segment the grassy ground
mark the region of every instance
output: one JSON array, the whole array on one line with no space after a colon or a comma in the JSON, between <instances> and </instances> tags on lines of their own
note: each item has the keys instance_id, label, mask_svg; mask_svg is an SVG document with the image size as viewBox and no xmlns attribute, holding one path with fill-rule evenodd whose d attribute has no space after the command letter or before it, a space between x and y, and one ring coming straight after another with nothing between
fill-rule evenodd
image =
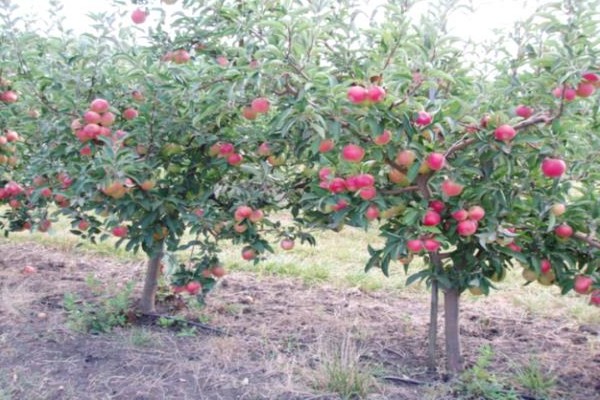
<instances>
[{"instance_id":1,"label":"grassy ground","mask_svg":"<svg viewBox=\"0 0 600 400\"><path fill-rule=\"evenodd\" d=\"M227 335L215 335L198 325L180 326L171 320L130 320L130 326L95 336L75 329L93 323L108 326L130 306L126 282L139 282L144 266L143 256L116 251L109 242L93 246L64 233L65 224L57 224L53 235L19 233L0 243L0 391L0 399L187 399L353 399L510 399L525 395L538 399L591 399L600 387L594 386L600 369L600 313L587 305L584 297L573 295L560 296L557 288L523 284L519 271L513 271L488 298L463 295L461 323L463 349L468 370L459 380L447 383L424 369L428 305L428 294L425 285L404 286L406 276L398 264L387 279L379 271L363 272L367 243L378 244L377 234L348 228L339 233L319 233L317 247L298 246L291 252L278 251L258 266L240 260L238 247L230 247L223 255L229 272L201 308L161 291L160 297L174 314L224 330ZM39 272L28 277L20 272L25 264L35 265ZM133 287L133 299L140 288Z\"/></svg>"}]
</instances>

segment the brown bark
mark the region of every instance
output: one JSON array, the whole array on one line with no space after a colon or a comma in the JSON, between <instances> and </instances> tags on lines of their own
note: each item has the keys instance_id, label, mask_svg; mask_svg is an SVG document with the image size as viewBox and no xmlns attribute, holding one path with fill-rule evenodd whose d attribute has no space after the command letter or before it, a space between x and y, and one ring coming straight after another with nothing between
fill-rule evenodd
<instances>
[{"instance_id":1,"label":"brown bark","mask_svg":"<svg viewBox=\"0 0 600 400\"><path fill-rule=\"evenodd\" d=\"M444 306L445 316L444 314L445 330L446 358L446 366L447 372L451 375L455 375L461 372L463 368L463 363L461 355L460 343L459 318L459 301L460 293L458 289L453 288L445 290L444 295Z\"/></svg>"},{"instance_id":2,"label":"brown bark","mask_svg":"<svg viewBox=\"0 0 600 400\"><path fill-rule=\"evenodd\" d=\"M140 304L141 311L145 313L151 313L155 312L155 301L158 283L158 279L160 275L160 266L162 258L164 254L164 243L160 242L155 249L154 254L150 255L147 265L147 269Z\"/></svg>"},{"instance_id":3,"label":"brown bark","mask_svg":"<svg viewBox=\"0 0 600 400\"><path fill-rule=\"evenodd\" d=\"M435 372L437 369L437 339L438 317L438 309L439 299L438 282L434 279L431 284L431 292L430 315L430 323L428 333L428 354L427 367L430 372Z\"/></svg>"}]
</instances>

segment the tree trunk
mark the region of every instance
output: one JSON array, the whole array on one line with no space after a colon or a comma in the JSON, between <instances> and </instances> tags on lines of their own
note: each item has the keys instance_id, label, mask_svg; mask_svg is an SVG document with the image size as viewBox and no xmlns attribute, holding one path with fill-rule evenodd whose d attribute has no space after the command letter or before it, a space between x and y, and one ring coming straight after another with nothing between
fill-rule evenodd
<instances>
[{"instance_id":1,"label":"tree trunk","mask_svg":"<svg viewBox=\"0 0 600 400\"><path fill-rule=\"evenodd\" d=\"M431 293L430 316L430 322L428 336L428 358L427 367L430 372L435 372L437 369L437 338L438 316L439 293L437 280L433 279L431 283Z\"/></svg>"},{"instance_id":2,"label":"tree trunk","mask_svg":"<svg viewBox=\"0 0 600 400\"><path fill-rule=\"evenodd\" d=\"M447 372L451 375L456 375L462 371L463 365L461 354L460 343L459 318L459 300L460 294L459 289L453 289L444 290L444 309L445 313L444 317L445 325L446 362Z\"/></svg>"},{"instance_id":3,"label":"tree trunk","mask_svg":"<svg viewBox=\"0 0 600 400\"><path fill-rule=\"evenodd\" d=\"M155 301L159 275L160 275L160 266L164 253L164 243L160 242L149 259L147 265L147 269L140 304L141 311L145 313L151 313L155 312Z\"/></svg>"}]
</instances>

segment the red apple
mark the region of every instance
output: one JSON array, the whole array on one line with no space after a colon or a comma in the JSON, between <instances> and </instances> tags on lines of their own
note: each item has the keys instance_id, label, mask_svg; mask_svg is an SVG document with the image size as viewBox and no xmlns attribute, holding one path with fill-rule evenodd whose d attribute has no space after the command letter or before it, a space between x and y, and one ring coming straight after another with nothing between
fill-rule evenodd
<instances>
[{"instance_id":1,"label":"red apple","mask_svg":"<svg viewBox=\"0 0 600 400\"><path fill-rule=\"evenodd\" d=\"M16 131L12 130L8 130L7 132L6 130L6 138L7 142L13 142L18 141L20 137L18 133Z\"/></svg>"},{"instance_id":2,"label":"red apple","mask_svg":"<svg viewBox=\"0 0 600 400\"><path fill-rule=\"evenodd\" d=\"M520 117L526 119L532 116L533 114L533 110L532 108L525 105L518 105L515 109L515 114Z\"/></svg>"},{"instance_id":3,"label":"red apple","mask_svg":"<svg viewBox=\"0 0 600 400\"><path fill-rule=\"evenodd\" d=\"M462 221L466 220L469 216L469 214L467 210L461 209L456 211L451 214L452 218L453 218L458 221Z\"/></svg>"},{"instance_id":4,"label":"red apple","mask_svg":"<svg viewBox=\"0 0 600 400\"><path fill-rule=\"evenodd\" d=\"M357 145L353 144L349 144L343 147L342 154L342 158L346 161L354 163L360 162L363 158L365 154L365 150L361 147Z\"/></svg>"},{"instance_id":5,"label":"red apple","mask_svg":"<svg viewBox=\"0 0 600 400\"><path fill-rule=\"evenodd\" d=\"M443 201L436 199L429 201L428 206L433 210L441 214L444 210L445 209L445 205Z\"/></svg>"},{"instance_id":6,"label":"red apple","mask_svg":"<svg viewBox=\"0 0 600 400\"><path fill-rule=\"evenodd\" d=\"M244 118L250 120L255 120L259 114L254 110L251 108L253 107L245 106L242 111L242 114Z\"/></svg>"},{"instance_id":7,"label":"red apple","mask_svg":"<svg viewBox=\"0 0 600 400\"><path fill-rule=\"evenodd\" d=\"M332 210L336 212L345 209L350 204L344 199L339 199L337 203L332 207Z\"/></svg>"},{"instance_id":8,"label":"red apple","mask_svg":"<svg viewBox=\"0 0 600 400\"><path fill-rule=\"evenodd\" d=\"M248 219L253 223L257 223L263 220L264 216L264 214L262 210L258 209L257 210L253 210L251 214Z\"/></svg>"},{"instance_id":9,"label":"red apple","mask_svg":"<svg viewBox=\"0 0 600 400\"><path fill-rule=\"evenodd\" d=\"M427 210L422 220L423 225L428 226L433 226L437 225L441 222L441 218L440 214L433 210Z\"/></svg>"},{"instance_id":10,"label":"red apple","mask_svg":"<svg viewBox=\"0 0 600 400\"><path fill-rule=\"evenodd\" d=\"M287 251L293 249L295 244L293 239L284 239L280 242L280 246L282 249Z\"/></svg>"},{"instance_id":11,"label":"red apple","mask_svg":"<svg viewBox=\"0 0 600 400\"><path fill-rule=\"evenodd\" d=\"M139 8L137 8L131 13L131 17L132 21L136 24L141 24L145 22L147 15L147 13Z\"/></svg>"},{"instance_id":12,"label":"red apple","mask_svg":"<svg viewBox=\"0 0 600 400\"><path fill-rule=\"evenodd\" d=\"M552 267L551 262L547 259L542 259L540 262L540 270L542 274L548 274L551 270L552 272Z\"/></svg>"},{"instance_id":13,"label":"red apple","mask_svg":"<svg viewBox=\"0 0 600 400\"><path fill-rule=\"evenodd\" d=\"M512 140L516 135L516 131L511 125L505 124L497 127L494 132L494 136L496 140L501 141L508 142Z\"/></svg>"},{"instance_id":14,"label":"red apple","mask_svg":"<svg viewBox=\"0 0 600 400\"><path fill-rule=\"evenodd\" d=\"M249 261L255 258L257 254L256 255L256 251L252 248L248 246L247 246L242 249L242 258L247 261Z\"/></svg>"},{"instance_id":15,"label":"red apple","mask_svg":"<svg viewBox=\"0 0 600 400\"><path fill-rule=\"evenodd\" d=\"M457 225L457 231L460 236L470 236L474 234L477 230L478 226L477 222L472 220L466 219L468 220L460 221Z\"/></svg>"},{"instance_id":16,"label":"red apple","mask_svg":"<svg viewBox=\"0 0 600 400\"><path fill-rule=\"evenodd\" d=\"M441 187L441 189L444 194L449 197L452 197L457 196L461 194L464 187L464 186L458 183L457 183L450 179L446 179L442 182Z\"/></svg>"},{"instance_id":17,"label":"red apple","mask_svg":"<svg viewBox=\"0 0 600 400\"><path fill-rule=\"evenodd\" d=\"M421 252L424 248L424 244L422 240L416 239L410 239L412 240L408 240L406 245L409 251L416 253L417 253Z\"/></svg>"},{"instance_id":18,"label":"red apple","mask_svg":"<svg viewBox=\"0 0 600 400\"><path fill-rule=\"evenodd\" d=\"M432 121L432 116L428 113L424 111L419 111L415 120L416 125L424 126L429 125Z\"/></svg>"},{"instance_id":19,"label":"red apple","mask_svg":"<svg viewBox=\"0 0 600 400\"><path fill-rule=\"evenodd\" d=\"M485 210L481 207L476 205L471 207L468 212L469 216L469 219L471 219L475 221L478 221L482 219L485 215Z\"/></svg>"},{"instance_id":20,"label":"red apple","mask_svg":"<svg viewBox=\"0 0 600 400\"><path fill-rule=\"evenodd\" d=\"M127 236L128 232L128 228L126 226L120 225L122 226L117 226L113 228L112 233L114 236L122 238Z\"/></svg>"},{"instance_id":21,"label":"red apple","mask_svg":"<svg viewBox=\"0 0 600 400\"><path fill-rule=\"evenodd\" d=\"M354 104L358 104L362 103L367 99L368 93L367 89L361 86L353 86L348 89L347 93L347 97L350 102Z\"/></svg>"},{"instance_id":22,"label":"red apple","mask_svg":"<svg viewBox=\"0 0 600 400\"><path fill-rule=\"evenodd\" d=\"M200 291L202 289L202 285L199 282L195 281L191 281L186 284L185 289L190 295L197 295Z\"/></svg>"},{"instance_id":23,"label":"red apple","mask_svg":"<svg viewBox=\"0 0 600 400\"><path fill-rule=\"evenodd\" d=\"M138 115L138 111L134 108L128 107L130 108L125 109L122 114L124 119L129 120L135 119Z\"/></svg>"},{"instance_id":24,"label":"red apple","mask_svg":"<svg viewBox=\"0 0 600 400\"><path fill-rule=\"evenodd\" d=\"M90 110L97 113L103 113L109 110L109 103L106 99L98 98L93 100L90 104Z\"/></svg>"},{"instance_id":25,"label":"red apple","mask_svg":"<svg viewBox=\"0 0 600 400\"><path fill-rule=\"evenodd\" d=\"M329 181L328 188L332 193L337 194L344 192L346 189L346 183L344 179L339 177L337 178L333 178L330 183Z\"/></svg>"},{"instance_id":26,"label":"red apple","mask_svg":"<svg viewBox=\"0 0 600 400\"><path fill-rule=\"evenodd\" d=\"M212 267L211 267L210 271L213 276L217 278L219 278L223 277L226 273L225 268L220 265L216 265Z\"/></svg>"},{"instance_id":27,"label":"red apple","mask_svg":"<svg viewBox=\"0 0 600 400\"><path fill-rule=\"evenodd\" d=\"M588 294L592 291L592 287L593 281L591 277L586 275L577 275L574 280L574 291L579 294Z\"/></svg>"},{"instance_id":28,"label":"red apple","mask_svg":"<svg viewBox=\"0 0 600 400\"><path fill-rule=\"evenodd\" d=\"M360 174L356 176L355 177L355 182L359 189L360 188L365 187L374 186L375 182L375 178L370 174Z\"/></svg>"},{"instance_id":29,"label":"red apple","mask_svg":"<svg viewBox=\"0 0 600 400\"><path fill-rule=\"evenodd\" d=\"M335 144L333 140L331 139L325 139L321 141L319 145L319 149L318 149L320 153L325 153L330 151L334 149Z\"/></svg>"},{"instance_id":30,"label":"red apple","mask_svg":"<svg viewBox=\"0 0 600 400\"><path fill-rule=\"evenodd\" d=\"M233 229L235 232L240 234L243 233L248 229L247 225L243 224L234 224L233 227Z\"/></svg>"},{"instance_id":31,"label":"red apple","mask_svg":"<svg viewBox=\"0 0 600 400\"><path fill-rule=\"evenodd\" d=\"M587 72L582 74L582 79L588 82L590 82L596 84L600 84L600 78L596 73L588 72Z\"/></svg>"},{"instance_id":32,"label":"red apple","mask_svg":"<svg viewBox=\"0 0 600 400\"><path fill-rule=\"evenodd\" d=\"M188 51L187 51L183 49L179 49L174 52L173 53L172 57L172 61L177 64L184 64L190 61L191 57Z\"/></svg>"},{"instance_id":33,"label":"red apple","mask_svg":"<svg viewBox=\"0 0 600 400\"><path fill-rule=\"evenodd\" d=\"M133 90L135 91L132 91L131 95L134 101L138 102L142 102L144 100L144 96L143 93L138 90Z\"/></svg>"},{"instance_id":34,"label":"red apple","mask_svg":"<svg viewBox=\"0 0 600 400\"><path fill-rule=\"evenodd\" d=\"M571 86L563 87L565 86L560 86L555 88L552 92L553 96L557 98L564 98L564 100L569 102L574 100L576 96L576 90L570 87Z\"/></svg>"},{"instance_id":35,"label":"red apple","mask_svg":"<svg viewBox=\"0 0 600 400\"><path fill-rule=\"evenodd\" d=\"M415 153L411 150L402 150L397 153L396 159L396 163L402 166L406 167L410 167L413 163L415 161L416 157Z\"/></svg>"},{"instance_id":36,"label":"red apple","mask_svg":"<svg viewBox=\"0 0 600 400\"><path fill-rule=\"evenodd\" d=\"M4 102L5 103L15 103L18 99L18 94L14 91L11 90L3 92L0 95L0 101Z\"/></svg>"},{"instance_id":37,"label":"red apple","mask_svg":"<svg viewBox=\"0 0 600 400\"><path fill-rule=\"evenodd\" d=\"M445 157L442 153L438 153L434 152L428 155L426 159L426 163L428 167L432 170L436 171L442 169L445 163Z\"/></svg>"},{"instance_id":38,"label":"red apple","mask_svg":"<svg viewBox=\"0 0 600 400\"><path fill-rule=\"evenodd\" d=\"M251 106L252 110L256 112L257 113L266 113L269 111L270 105L269 100L263 97L260 97L253 100L252 99Z\"/></svg>"},{"instance_id":39,"label":"red apple","mask_svg":"<svg viewBox=\"0 0 600 400\"><path fill-rule=\"evenodd\" d=\"M376 86L371 86L367 91L367 96L368 100L374 103L377 103L383 101L385 97L386 93L385 89L379 86L375 85Z\"/></svg>"},{"instance_id":40,"label":"red apple","mask_svg":"<svg viewBox=\"0 0 600 400\"><path fill-rule=\"evenodd\" d=\"M81 219L78 224L78 229L82 231L86 231L89 228L90 224L87 220Z\"/></svg>"},{"instance_id":41,"label":"red apple","mask_svg":"<svg viewBox=\"0 0 600 400\"><path fill-rule=\"evenodd\" d=\"M522 248L515 243L513 242L512 242L508 244L507 247L514 252L521 252L522 250Z\"/></svg>"},{"instance_id":42,"label":"red apple","mask_svg":"<svg viewBox=\"0 0 600 400\"><path fill-rule=\"evenodd\" d=\"M36 273L37 271L38 270L34 267L30 265L25 265L21 271L21 273L24 275L31 275Z\"/></svg>"},{"instance_id":43,"label":"red apple","mask_svg":"<svg viewBox=\"0 0 600 400\"><path fill-rule=\"evenodd\" d=\"M270 145L266 142L264 142L260 144L257 151L258 155L265 157L269 156L271 154L271 150Z\"/></svg>"},{"instance_id":44,"label":"red apple","mask_svg":"<svg viewBox=\"0 0 600 400\"><path fill-rule=\"evenodd\" d=\"M423 240L423 246L427 252L436 252L438 251L440 247L440 243L438 240L434 239L427 239Z\"/></svg>"},{"instance_id":45,"label":"red apple","mask_svg":"<svg viewBox=\"0 0 600 400\"><path fill-rule=\"evenodd\" d=\"M318 175L320 180L324 181L328 180L334 176L333 172L330 168L326 167L324 167L319 170Z\"/></svg>"},{"instance_id":46,"label":"red apple","mask_svg":"<svg viewBox=\"0 0 600 400\"><path fill-rule=\"evenodd\" d=\"M248 206L243 205L237 207L234 213L234 217L235 221L240 222L247 218L249 218L252 214L253 210L252 208Z\"/></svg>"},{"instance_id":47,"label":"red apple","mask_svg":"<svg viewBox=\"0 0 600 400\"><path fill-rule=\"evenodd\" d=\"M40 192L40 195L43 197L48 198L52 196L52 191L51 189L46 187L47 188L43 188Z\"/></svg>"},{"instance_id":48,"label":"red apple","mask_svg":"<svg viewBox=\"0 0 600 400\"><path fill-rule=\"evenodd\" d=\"M590 305L600 306L600 289L596 289L591 293L590 300Z\"/></svg>"},{"instance_id":49,"label":"red apple","mask_svg":"<svg viewBox=\"0 0 600 400\"><path fill-rule=\"evenodd\" d=\"M595 91L595 87L593 83L587 81L583 81L578 84L576 91L577 96L584 98L590 97L594 92Z\"/></svg>"},{"instance_id":50,"label":"red apple","mask_svg":"<svg viewBox=\"0 0 600 400\"><path fill-rule=\"evenodd\" d=\"M80 154L83 156L90 156L92 155L92 151L90 147L88 146L84 146L84 147L80 149Z\"/></svg>"},{"instance_id":51,"label":"red apple","mask_svg":"<svg viewBox=\"0 0 600 400\"><path fill-rule=\"evenodd\" d=\"M238 153L232 153L227 156L227 163L232 166L239 166L243 161L243 156Z\"/></svg>"},{"instance_id":52,"label":"red apple","mask_svg":"<svg viewBox=\"0 0 600 400\"><path fill-rule=\"evenodd\" d=\"M542 161L541 168L543 173L546 177L553 178L558 178L563 175L567 168L566 164L563 160L559 159L551 158L547 158Z\"/></svg>"},{"instance_id":53,"label":"red apple","mask_svg":"<svg viewBox=\"0 0 600 400\"><path fill-rule=\"evenodd\" d=\"M101 115L97 112L88 110L84 113L83 118L86 123L91 124L99 124L101 120Z\"/></svg>"},{"instance_id":54,"label":"red apple","mask_svg":"<svg viewBox=\"0 0 600 400\"><path fill-rule=\"evenodd\" d=\"M554 230L555 233L558 237L563 238L567 238L573 235L573 228L564 222L563 224L558 225Z\"/></svg>"},{"instance_id":55,"label":"red apple","mask_svg":"<svg viewBox=\"0 0 600 400\"><path fill-rule=\"evenodd\" d=\"M227 58L228 57L222 56L218 56L217 58L216 56L216 61L219 65L223 67L228 66L229 62Z\"/></svg>"},{"instance_id":56,"label":"red apple","mask_svg":"<svg viewBox=\"0 0 600 400\"><path fill-rule=\"evenodd\" d=\"M388 130L384 130L382 134L374 138L373 141L376 145L382 146L388 144L391 140L391 132Z\"/></svg>"},{"instance_id":57,"label":"red apple","mask_svg":"<svg viewBox=\"0 0 600 400\"><path fill-rule=\"evenodd\" d=\"M380 212L377 206L375 205L370 205L365 212L365 218L370 221L374 220L378 218L380 214Z\"/></svg>"},{"instance_id":58,"label":"red apple","mask_svg":"<svg viewBox=\"0 0 600 400\"><path fill-rule=\"evenodd\" d=\"M375 188L371 186L372 187L365 187L361 188L359 192L359 196L364 200L368 201L371 200L376 197L377 193Z\"/></svg>"}]
</instances>

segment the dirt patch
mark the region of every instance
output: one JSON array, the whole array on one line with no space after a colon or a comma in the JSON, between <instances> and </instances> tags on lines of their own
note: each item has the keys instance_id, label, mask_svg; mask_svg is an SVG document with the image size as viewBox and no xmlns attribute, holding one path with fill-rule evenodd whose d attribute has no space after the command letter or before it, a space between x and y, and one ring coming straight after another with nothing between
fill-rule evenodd
<instances>
[{"instance_id":1,"label":"dirt patch","mask_svg":"<svg viewBox=\"0 0 600 400\"><path fill-rule=\"evenodd\" d=\"M356 373L369 399L430 399L455 398L435 389L445 384L424 370L428 305L426 296L401 293L365 293L355 289L342 289L326 286L306 286L292 279L261 278L245 273L234 273L223 279L209 298L205 309L185 311L188 315L201 314L207 324L221 329L227 334L219 336L198 330L195 336L180 336L173 330L143 324L116 330L109 334L94 335L75 332L67 328L62 301L65 293L73 293L83 297L90 295L90 277L108 287L123 287L127 281L138 280L143 272L143 263L121 263L81 253L67 253L35 244L0 243L0 399L340 399L329 384L339 374ZM533 358L557 380L554 398L583 399L597 398L600 391L600 326L578 326L570 321L534 318L509 304L503 304L501 295L480 302L464 304L462 308L462 341L467 365L473 365L482 345L490 345L494 351L493 373L509 375L516 365L526 365ZM390 376L410 378L427 384L417 385L385 379ZM21 269L26 265L36 266L38 273L24 276Z\"/></svg>"}]
</instances>

